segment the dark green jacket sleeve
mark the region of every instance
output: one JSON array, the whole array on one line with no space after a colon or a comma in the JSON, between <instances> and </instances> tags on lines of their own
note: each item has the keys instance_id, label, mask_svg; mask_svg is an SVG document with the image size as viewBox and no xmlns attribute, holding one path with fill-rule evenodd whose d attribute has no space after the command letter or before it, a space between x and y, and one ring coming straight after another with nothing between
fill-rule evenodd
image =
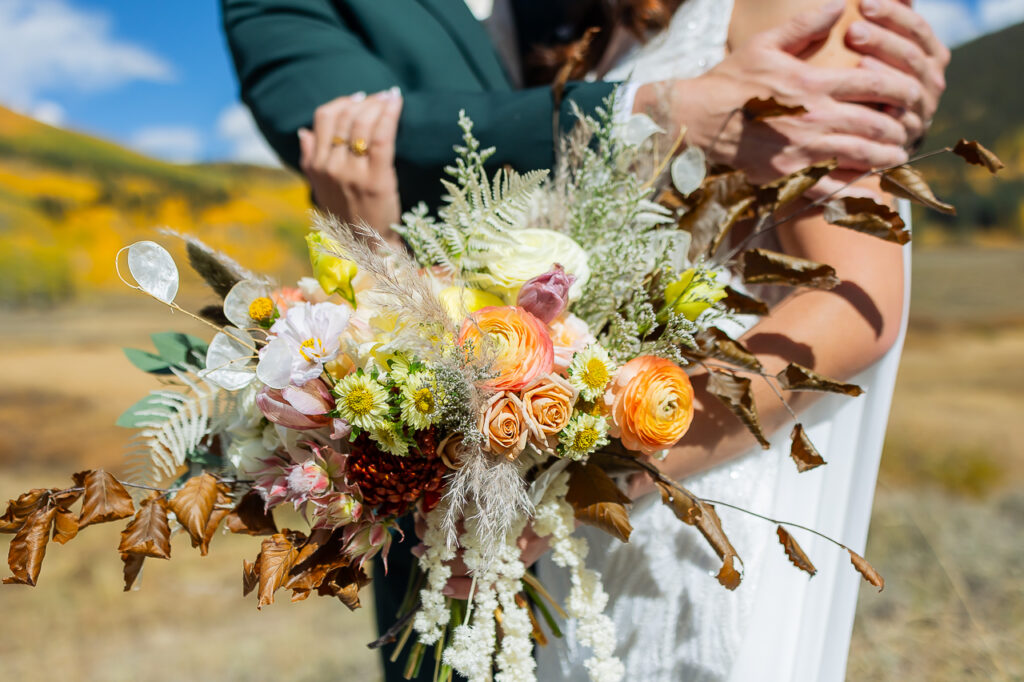
<instances>
[{"instance_id":1,"label":"dark green jacket sleeve","mask_svg":"<svg viewBox=\"0 0 1024 682\"><path fill-rule=\"evenodd\" d=\"M286 163L296 168L298 161L297 129L311 124L316 107L339 96L359 91L371 93L397 85L402 89L405 102L398 135L396 163L404 206L423 200L436 203L444 167L453 160L452 146L462 141L456 118L463 108L475 123L474 132L484 145L498 147L491 163L496 167L507 164L519 170L547 168L553 164L552 97L548 88L513 91L507 82L486 82L473 73L465 55L459 55L444 33L432 33L403 16L402 7L416 8L415 0L377 0L390 8L390 23L381 22L380 33L370 33L345 14L347 3L328 0L222 0L225 30L239 78L242 97L268 141ZM592 112L615 87L608 83L569 83L559 117L564 125L571 123L570 101L575 101L584 111Z\"/></svg>"}]
</instances>

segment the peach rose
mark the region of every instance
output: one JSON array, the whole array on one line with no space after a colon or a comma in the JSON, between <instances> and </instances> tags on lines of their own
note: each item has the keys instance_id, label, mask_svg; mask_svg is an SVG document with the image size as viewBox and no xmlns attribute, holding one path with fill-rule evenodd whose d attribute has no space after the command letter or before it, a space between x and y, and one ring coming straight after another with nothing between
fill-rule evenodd
<instances>
[{"instance_id":1,"label":"peach rose","mask_svg":"<svg viewBox=\"0 0 1024 682\"><path fill-rule=\"evenodd\" d=\"M524 422L522 401L515 395L508 392L501 392L492 396L483 410L479 424L479 429L487 439L486 450L504 456L511 461L516 459L525 447L529 433Z\"/></svg>"},{"instance_id":2,"label":"peach rose","mask_svg":"<svg viewBox=\"0 0 1024 682\"><path fill-rule=\"evenodd\" d=\"M535 380L525 388L522 394L523 414L532 441L539 449L552 451L557 443L559 432L567 426L579 392L564 378L553 374Z\"/></svg>"},{"instance_id":3,"label":"peach rose","mask_svg":"<svg viewBox=\"0 0 1024 682\"><path fill-rule=\"evenodd\" d=\"M581 319L569 313L556 319L548 326L554 349L554 371L564 374L572 360L574 354L583 350L591 343L596 342L596 338L590 333L588 325Z\"/></svg>"},{"instance_id":4,"label":"peach rose","mask_svg":"<svg viewBox=\"0 0 1024 682\"><path fill-rule=\"evenodd\" d=\"M605 396L605 404L609 408L612 419L611 436L620 438L625 448L651 455L676 443L687 431L692 420L694 392L688 376L678 365L666 359L653 356L641 356L628 362L620 369Z\"/></svg>"},{"instance_id":5,"label":"peach rose","mask_svg":"<svg viewBox=\"0 0 1024 682\"><path fill-rule=\"evenodd\" d=\"M498 372L497 376L485 382L484 386L500 391L519 391L536 378L551 373L553 365L553 345L545 325L533 315L522 308L513 306L492 306L479 309L470 315L463 324L458 339L459 346L472 340L475 353L487 353L492 348L496 351L492 368Z\"/></svg>"}]
</instances>

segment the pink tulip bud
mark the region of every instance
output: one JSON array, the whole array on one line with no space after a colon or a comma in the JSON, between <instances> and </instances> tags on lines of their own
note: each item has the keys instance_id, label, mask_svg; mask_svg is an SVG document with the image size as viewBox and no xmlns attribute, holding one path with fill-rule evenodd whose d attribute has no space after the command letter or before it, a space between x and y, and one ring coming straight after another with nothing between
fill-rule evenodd
<instances>
[{"instance_id":1,"label":"pink tulip bud","mask_svg":"<svg viewBox=\"0 0 1024 682\"><path fill-rule=\"evenodd\" d=\"M291 429L304 430L320 428L330 424L332 419L325 414L334 408L334 401L329 389L321 379L315 379L300 387L288 386L282 389L273 389L266 386L256 397L256 404L267 419L272 422Z\"/></svg>"},{"instance_id":2,"label":"pink tulip bud","mask_svg":"<svg viewBox=\"0 0 1024 682\"><path fill-rule=\"evenodd\" d=\"M562 266L556 263L553 270L533 278L528 281L522 286L517 299L517 305L525 309L548 325L563 312L567 306L570 288L577 278L573 275L565 272Z\"/></svg>"}]
</instances>

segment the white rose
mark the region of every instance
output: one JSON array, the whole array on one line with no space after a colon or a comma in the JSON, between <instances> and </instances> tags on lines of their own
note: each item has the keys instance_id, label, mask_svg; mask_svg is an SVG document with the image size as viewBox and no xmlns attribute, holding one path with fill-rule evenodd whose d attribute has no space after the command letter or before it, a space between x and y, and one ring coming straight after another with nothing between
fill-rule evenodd
<instances>
[{"instance_id":1,"label":"white rose","mask_svg":"<svg viewBox=\"0 0 1024 682\"><path fill-rule=\"evenodd\" d=\"M565 271L575 276L576 280L570 290L570 300L578 300L590 276L587 253L578 243L565 234L541 228L532 228L515 231L510 236L520 243L519 247L498 250L487 265L485 279L488 285L500 291L507 301L515 301L519 290L526 281L552 270L555 263L561 264Z\"/></svg>"}]
</instances>

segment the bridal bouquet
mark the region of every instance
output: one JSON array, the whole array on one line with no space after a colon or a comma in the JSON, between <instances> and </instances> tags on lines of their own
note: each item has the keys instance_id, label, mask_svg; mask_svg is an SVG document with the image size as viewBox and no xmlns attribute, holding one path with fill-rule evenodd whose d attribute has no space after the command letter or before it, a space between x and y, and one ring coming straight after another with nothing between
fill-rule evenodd
<instances>
[{"instance_id":1,"label":"bridal bouquet","mask_svg":"<svg viewBox=\"0 0 1024 682\"><path fill-rule=\"evenodd\" d=\"M155 352L127 349L129 360L165 384L125 412L118 424L139 430L131 471L123 480L99 470L76 473L71 487L31 490L12 502L0 520L0 531L12 533L9 582L35 585L49 538L64 544L88 525L129 518L119 544L128 590L148 558L169 559L171 534L180 529L204 555L218 528L264 537L260 551L243 569L243 588L265 606L284 588L295 602L316 593L357 608L368 559L385 560L402 516L414 512L421 521L423 552L396 626L377 643L410 644L407 673L416 675L428 646L438 650L435 678L533 680L532 644L560 631L555 615L577 619L580 642L593 650L587 666L593 680L621 680L624 668L613 655L615 637L599 575L586 568L587 543L573 533L577 520L629 541L629 499L620 488L624 475L649 475L679 519L701 531L722 561L718 581L730 590L739 585L741 562L712 505L660 473L655 461L685 435L695 415L688 366L709 371L709 387L766 447L750 383L762 379L782 391L817 390L856 395L860 390L793 363L776 376L726 331L743 315L767 315L769 307L744 289L744 283L830 288L839 283L831 267L748 245L783 221L774 216L835 167L825 162L757 187L737 171L709 170L700 149L658 149L663 134L646 116L618 126L604 113L597 119L585 117L563 144L554 173L485 172L489 150L482 149L467 118L441 210L431 216L425 207L406 214L398 227L412 254L390 247L371 230L317 214L308 241L313 276L283 287L185 236L190 263L223 301L193 315L175 303L179 271L167 250L150 240L124 248L134 288L215 328L211 341L173 332L153 335ZM869 199L847 198L824 202L828 221L903 244L910 236L896 212ZM520 560L519 538L527 526L550 543L554 562L570 573L572 587L565 604L556 603ZM905 166L881 172L888 190L941 207L915 169ZM474 581L469 602L444 596L452 561L459 552ZM801 471L825 464L799 423L792 430L792 457ZM781 521L777 536L795 566L812 574L816 568ZM309 530L278 529L273 512L284 505L301 511ZM963 142L954 152L994 170L999 161L976 143ZM863 558L848 549L856 570L880 589L884 581ZM752 102L744 116L794 113L771 102ZM727 250L729 231L742 220L754 224L750 236Z\"/></svg>"}]
</instances>

